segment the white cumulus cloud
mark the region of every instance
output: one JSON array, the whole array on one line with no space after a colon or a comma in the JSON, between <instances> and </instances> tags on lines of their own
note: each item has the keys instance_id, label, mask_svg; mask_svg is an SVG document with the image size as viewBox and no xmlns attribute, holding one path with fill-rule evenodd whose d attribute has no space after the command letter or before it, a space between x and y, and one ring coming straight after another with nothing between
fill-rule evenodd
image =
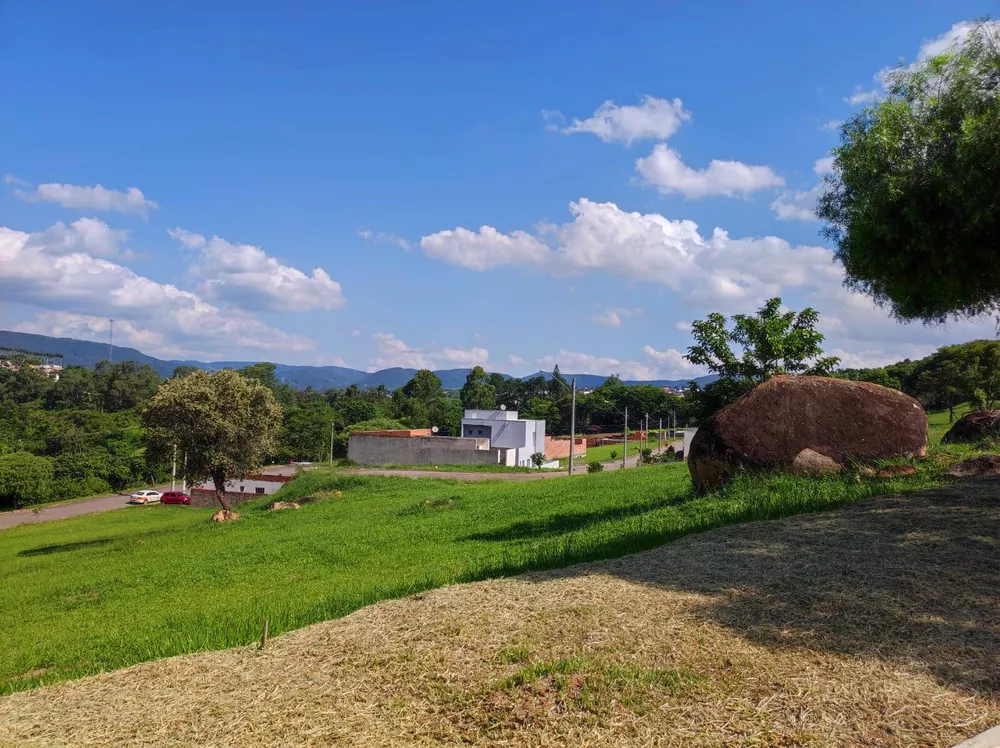
<instances>
[{"instance_id":1,"label":"white cumulus cloud","mask_svg":"<svg viewBox=\"0 0 1000 748\"><path fill-rule=\"evenodd\" d=\"M396 367L420 369L469 368L476 366L486 366L488 361L488 350L480 347L466 348L453 348L445 347L438 350L413 348L391 333L379 333L372 335L377 348L377 354L369 363L369 369L373 370Z\"/></svg>"},{"instance_id":2,"label":"white cumulus cloud","mask_svg":"<svg viewBox=\"0 0 1000 748\"><path fill-rule=\"evenodd\" d=\"M783 186L785 181L768 166L748 165L741 162L713 159L706 169L695 169L685 164L677 151L661 143L656 145L650 155L637 160L636 169L645 181L665 194L679 193L687 198L694 199L715 195L744 197L758 190Z\"/></svg>"},{"instance_id":3,"label":"white cumulus cloud","mask_svg":"<svg viewBox=\"0 0 1000 748\"><path fill-rule=\"evenodd\" d=\"M315 309L333 310L341 308L346 302L340 284L335 281L321 268L314 269L309 275L266 254L261 248L247 244L233 244L217 236L207 239L201 235L181 229L173 229L168 233L186 248L198 250L199 256L189 269L191 276L200 282L199 291L207 297L252 310L280 312L300 312Z\"/></svg>"},{"instance_id":4,"label":"white cumulus cloud","mask_svg":"<svg viewBox=\"0 0 1000 748\"><path fill-rule=\"evenodd\" d=\"M682 101L678 98L671 100L644 95L639 105L619 105L607 100L587 119L573 119L568 126L557 128L564 134L581 133L591 133L606 142L618 141L629 145L635 141L644 139L665 140L674 134L683 123L691 119L690 113L684 109ZM552 110L543 110L543 117L547 120L561 118L561 114Z\"/></svg>"},{"instance_id":5,"label":"white cumulus cloud","mask_svg":"<svg viewBox=\"0 0 1000 748\"><path fill-rule=\"evenodd\" d=\"M92 256L109 258L126 254L122 249L129 238L129 231L114 229L104 222L94 218L84 217L73 222L68 226L62 222L58 222L44 231L29 235L27 242L28 247L43 248L47 253L65 255L81 252L87 253Z\"/></svg>"},{"instance_id":6,"label":"white cumulus cloud","mask_svg":"<svg viewBox=\"0 0 1000 748\"><path fill-rule=\"evenodd\" d=\"M904 68L912 71L921 63L931 58L963 45L969 33L977 23L973 21L961 21L956 23L949 29L937 37L924 41L919 48L915 60ZM886 95L886 85L893 67L883 67L872 76L877 86L869 91L858 85L852 94L843 100L854 106L874 103ZM1000 34L1000 21L988 21L985 25L994 38Z\"/></svg>"},{"instance_id":7,"label":"white cumulus cloud","mask_svg":"<svg viewBox=\"0 0 1000 748\"><path fill-rule=\"evenodd\" d=\"M642 309L638 308L610 308L605 310L601 313L592 317L592 321L599 325L611 327L620 327L622 324L622 318L642 313Z\"/></svg>"},{"instance_id":8,"label":"white cumulus cloud","mask_svg":"<svg viewBox=\"0 0 1000 748\"><path fill-rule=\"evenodd\" d=\"M42 183L33 190L15 190L15 194L25 200L55 203L67 208L134 213L145 217L149 211L159 207L155 201L146 198L142 191L135 187L130 187L123 191L105 188L101 185L85 186L57 183Z\"/></svg>"},{"instance_id":9,"label":"white cumulus cloud","mask_svg":"<svg viewBox=\"0 0 1000 748\"><path fill-rule=\"evenodd\" d=\"M412 250L412 244L406 239L395 234L383 232L375 232L366 228L358 228L357 235L369 242L376 244L390 244L407 251Z\"/></svg>"},{"instance_id":10,"label":"white cumulus cloud","mask_svg":"<svg viewBox=\"0 0 1000 748\"><path fill-rule=\"evenodd\" d=\"M661 215L622 211L615 203L599 203L583 198L569 205L573 219L565 224L546 227L543 233L548 243L533 235L518 231L517 242L526 249L523 253L492 253L489 263L481 260L482 236L495 237L495 247L509 246L505 239L514 239L487 226L476 234L459 228L425 237L421 245L437 247L446 240L449 252L427 252L430 256L477 271L503 266L531 267L555 275L591 272L662 283L690 302L732 308L762 300L785 286L806 286L841 277L827 249L813 246L795 247L777 237L733 239L719 227L708 237L701 235L694 221L668 219ZM466 237L473 238L469 246L463 242Z\"/></svg>"},{"instance_id":11,"label":"white cumulus cloud","mask_svg":"<svg viewBox=\"0 0 1000 748\"><path fill-rule=\"evenodd\" d=\"M0 226L0 299L35 306L60 315L40 315L33 324L38 331L62 329L75 325L82 330L87 328L87 318L115 318L134 334L159 335L163 346L172 345L185 350L233 351L243 348L295 351L307 350L315 346L311 340L279 330L242 311L220 309L194 293L138 275L129 268L85 251L84 246L68 249L58 224L47 231L31 234Z\"/></svg>"},{"instance_id":12,"label":"white cumulus cloud","mask_svg":"<svg viewBox=\"0 0 1000 748\"><path fill-rule=\"evenodd\" d=\"M446 261L450 264L481 271L512 264L522 265L533 264L543 258L547 249L545 244L535 237L523 231L515 231L510 234L503 234L492 227L483 225L477 233L461 227L451 230L444 230L422 238L420 245L428 256Z\"/></svg>"}]
</instances>

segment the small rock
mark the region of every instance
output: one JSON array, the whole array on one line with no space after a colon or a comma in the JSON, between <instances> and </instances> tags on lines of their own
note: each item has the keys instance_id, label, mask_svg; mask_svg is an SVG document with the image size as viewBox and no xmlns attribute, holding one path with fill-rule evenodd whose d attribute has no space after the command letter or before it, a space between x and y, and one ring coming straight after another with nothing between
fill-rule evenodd
<instances>
[{"instance_id":1,"label":"small rock","mask_svg":"<svg viewBox=\"0 0 1000 748\"><path fill-rule=\"evenodd\" d=\"M877 477L886 478L909 476L916 474L917 470L915 466L909 465L891 465L880 468L876 473Z\"/></svg>"},{"instance_id":2,"label":"small rock","mask_svg":"<svg viewBox=\"0 0 1000 748\"><path fill-rule=\"evenodd\" d=\"M995 454L991 454L967 459L955 465L948 471L948 475L953 477L962 478L984 476L993 476L1000 475L1000 455Z\"/></svg>"},{"instance_id":3,"label":"small rock","mask_svg":"<svg viewBox=\"0 0 1000 748\"><path fill-rule=\"evenodd\" d=\"M278 501L271 504L269 508L270 511L282 510L287 509L299 509L300 507L299 503L293 502Z\"/></svg>"},{"instance_id":4,"label":"small rock","mask_svg":"<svg viewBox=\"0 0 1000 748\"><path fill-rule=\"evenodd\" d=\"M801 475L815 477L839 473L843 466L833 459L811 449L806 448L800 451L793 460L791 466L791 472Z\"/></svg>"},{"instance_id":5,"label":"small rock","mask_svg":"<svg viewBox=\"0 0 1000 748\"><path fill-rule=\"evenodd\" d=\"M211 521L216 522L227 522L239 519L240 515L232 510L220 510L212 516Z\"/></svg>"}]
</instances>

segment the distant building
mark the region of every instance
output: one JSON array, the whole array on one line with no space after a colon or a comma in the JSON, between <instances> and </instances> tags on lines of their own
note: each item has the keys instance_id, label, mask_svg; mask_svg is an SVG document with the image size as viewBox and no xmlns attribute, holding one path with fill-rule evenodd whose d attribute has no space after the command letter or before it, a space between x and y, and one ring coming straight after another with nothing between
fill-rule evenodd
<instances>
[{"instance_id":1,"label":"distant building","mask_svg":"<svg viewBox=\"0 0 1000 748\"><path fill-rule=\"evenodd\" d=\"M291 480L292 476L275 475L259 473L247 475L244 479L235 479L227 481L225 485L225 492L230 503L235 504L276 493L283 485ZM212 479L193 486L190 491L191 501L191 506L212 506L215 502L215 487Z\"/></svg>"},{"instance_id":2,"label":"distant building","mask_svg":"<svg viewBox=\"0 0 1000 748\"><path fill-rule=\"evenodd\" d=\"M462 421L461 432L463 438L488 439L490 447L506 450L502 464L513 466L532 466L531 456L536 453L545 453L545 420L519 419L517 411L501 410L466 410Z\"/></svg>"},{"instance_id":3,"label":"distant building","mask_svg":"<svg viewBox=\"0 0 1000 748\"><path fill-rule=\"evenodd\" d=\"M57 382L60 377L60 373L63 369L61 365L47 364L29 364L29 368L43 372L47 376L52 378ZM0 368L4 368L13 371L20 371L20 364L14 361L4 359L0 361Z\"/></svg>"},{"instance_id":4,"label":"distant building","mask_svg":"<svg viewBox=\"0 0 1000 748\"><path fill-rule=\"evenodd\" d=\"M351 433L348 444L348 459L362 465L494 465L506 464L506 450L491 447L487 438L472 439L434 435L430 429L402 429L404 430L358 431Z\"/></svg>"}]
</instances>

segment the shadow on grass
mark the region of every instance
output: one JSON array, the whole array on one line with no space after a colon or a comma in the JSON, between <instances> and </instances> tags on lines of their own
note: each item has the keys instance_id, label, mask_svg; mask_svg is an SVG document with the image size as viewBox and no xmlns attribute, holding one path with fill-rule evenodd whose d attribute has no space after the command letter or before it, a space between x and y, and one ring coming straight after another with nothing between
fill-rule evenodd
<instances>
[{"instance_id":1,"label":"shadow on grass","mask_svg":"<svg viewBox=\"0 0 1000 748\"><path fill-rule=\"evenodd\" d=\"M43 546L35 548L22 550L16 554L21 557L27 557L47 555L78 550L85 548L105 545L114 542L115 538L101 538L98 539Z\"/></svg>"},{"instance_id":2,"label":"shadow on grass","mask_svg":"<svg viewBox=\"0 0 1000 748\"><path fill-rule=\"evenodd\" d=\"M533 539L579 531L598 524L643 515L666 507L679 505L697 497L692 491L677 497L624 507L613 507L597 511L568 513L552 515L541 520L518 522L492 531L473 533L461 538L460 541L477 541L504 542Z\"/></svg>"},{"instance_id":3,"label":"shadow on grass","mask_svg":"<svg viewBox=\"0 0 1000 748\"><path fill-rule=\"evenodd\" d=\"M526 577L537 580L598 572L613 574L636 583L704 595L707 600L693 604L692 613L726 627L753 642L774 649L812 649L881 660L911 670L925 670L943 684L993 696L1000 695L1000 479L980 479L862 501L838 511L802 515L775 522L757 522L720 529L638 555L619 557L595 567L579 566ZM591 548L594 557L603 551Z\"/></svg>"},{"instance_id":4,"label":"shadow on grass","mask_svg":"<svg viewBox=\"0 0 1000 748\"><path fill-rule=\"evenodd\" d=\"M77 541L36 547L19 551L16 555L20 557L28 557L48 555L102 547L118 542L135 543L142 543L147 538L174 532L170 530L158 529L140 533L132 534L122 537L106 537L83 541Z\"/></svg>"}]
</instances>

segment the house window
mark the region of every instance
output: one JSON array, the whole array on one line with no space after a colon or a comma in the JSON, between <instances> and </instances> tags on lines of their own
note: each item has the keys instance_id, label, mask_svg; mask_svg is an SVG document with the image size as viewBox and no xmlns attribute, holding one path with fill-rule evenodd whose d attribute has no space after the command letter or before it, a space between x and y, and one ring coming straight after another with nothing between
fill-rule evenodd
<instances>
[{"instance_id":1,"label":"house window","mask_svg":"<svg viewBox=\"0 0 1000 748\"><path fill-rule=\"evenodd\" d=\"M240 487L240 493L245 492L245 488L242 484Z\"/></svg>"},{"instance_id":2,"label":"house window","mask_svg":"<svg viewBox=\"0 0 1000 748\"><path fill-rule=\"evenodd\" d=\"M256 487L255 489L255 493L258 494L264 494L265 492L265 488L263 487Z\"/></svg>"}]
</instances>

